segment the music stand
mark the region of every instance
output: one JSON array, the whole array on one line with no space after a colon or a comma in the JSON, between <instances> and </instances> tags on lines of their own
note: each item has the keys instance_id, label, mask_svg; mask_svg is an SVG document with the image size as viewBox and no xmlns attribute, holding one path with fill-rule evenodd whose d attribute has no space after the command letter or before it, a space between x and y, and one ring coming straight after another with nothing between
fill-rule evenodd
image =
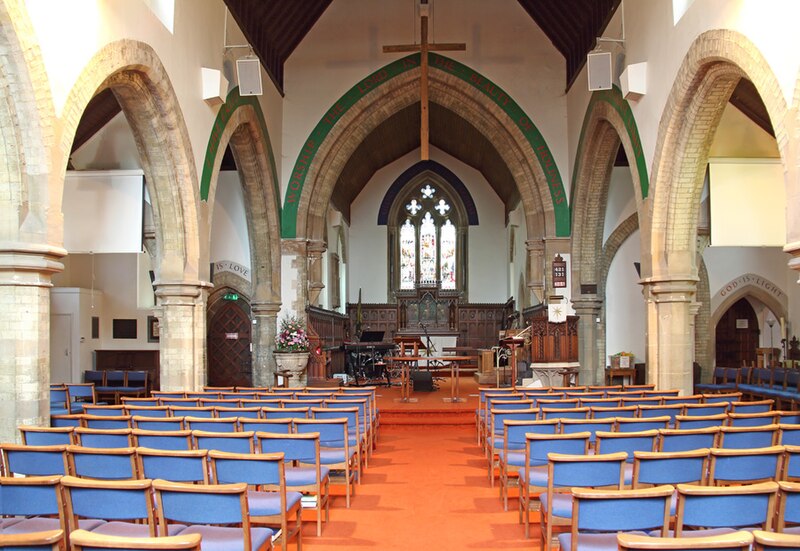
<instances>
[{"instance_id":1,"label":"music stand","mask_svg":"<svg viewBox=\"0 0 800 551\"><path fill-rule=\"evenodd\" d=\"M363 331L358 341L362 343L371 342L382 342L384 337L385 331Z\"/></svg>"}]
</instances>

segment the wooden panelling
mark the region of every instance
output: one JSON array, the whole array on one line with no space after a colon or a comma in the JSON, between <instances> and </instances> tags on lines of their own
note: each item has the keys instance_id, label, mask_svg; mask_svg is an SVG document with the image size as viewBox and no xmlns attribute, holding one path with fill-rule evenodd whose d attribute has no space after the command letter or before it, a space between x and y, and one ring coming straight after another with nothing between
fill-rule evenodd
<instances>
[{"instance_id":1,"label":"wooden panelling","mask_svg":"<svg viewBox=\"0 0 800 551\"><path fill-rule=\"evenodd\" d=\"M160 366L160 350L95 350L95 370L142 370L147 371L151 390L160 390L160 378L159 374Z\"/></svg>"},{"instance_id":2,"label":"wooden panelling","mask_svg":"<svg viewBox=\"0 0 800 551\"><path fill-rule=\"evenodd\" d=\"M345 356L341 347L346 338L348 327L348 317L338 312L311 307L307 311L309 323L309 333L313 343L319 344L321 354L317 354L316 346L312 346L312 352L309 362L307 377L317 379L331 377L333 373L340 373L345 371Z\"/></svg>"}]
</instances>

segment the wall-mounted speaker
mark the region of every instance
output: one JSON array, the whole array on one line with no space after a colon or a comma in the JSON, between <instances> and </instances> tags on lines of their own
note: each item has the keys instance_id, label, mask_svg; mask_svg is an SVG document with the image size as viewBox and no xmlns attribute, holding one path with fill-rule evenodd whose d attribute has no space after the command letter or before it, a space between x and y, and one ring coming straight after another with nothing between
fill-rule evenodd
<instances>
[{"instance_id":1,"label":"wall-mounted speaker","mask_svg":"<svg viewBox=\"0 0 800 551\"><path fill-rule=\"evenodd\" d=\"M596 53L591 53L587 54L587 63L588 85L589 91L608 90L612 88L612 64L610 52L600 52Z\"/></svg>"},{"instance_id":2,"label":"wall-mounted speaker","mask_svg":"<svg viewBox=\"0 0 800 551\"><path fill-rule=\"evenodd\" d=\"M240 96L246 96L261 95L262 91L261 70L259 58L243 58L236 61Z\"/></svg>"}]
</instances>

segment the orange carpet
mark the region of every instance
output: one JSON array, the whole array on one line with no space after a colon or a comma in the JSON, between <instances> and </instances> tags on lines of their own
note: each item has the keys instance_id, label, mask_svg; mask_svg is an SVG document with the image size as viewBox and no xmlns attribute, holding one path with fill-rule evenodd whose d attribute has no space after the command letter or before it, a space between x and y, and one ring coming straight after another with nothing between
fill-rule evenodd
<instances>
[{"instance_id":1,"label":"orange carpet","mask_svg":"<svg viewBox=\"0 0 800 551\"><path fill-rule=\"evenodd\" d=\"M386 425L381 428L380 442L349 509L345 509L344 498L338 497L333 501L330 522L324 526L322 536L318 538L310 522L304 529L303 546L314 551L362 549L397 549L444 550L469 548L482 549L538 549L538 527L532 532L532 539L525 540L522 525L517 523L516 499L511 502L509 511L503 511L497 487L490 488L483 454L477 446L474 425Z\"/></svg>"}]
</instances>

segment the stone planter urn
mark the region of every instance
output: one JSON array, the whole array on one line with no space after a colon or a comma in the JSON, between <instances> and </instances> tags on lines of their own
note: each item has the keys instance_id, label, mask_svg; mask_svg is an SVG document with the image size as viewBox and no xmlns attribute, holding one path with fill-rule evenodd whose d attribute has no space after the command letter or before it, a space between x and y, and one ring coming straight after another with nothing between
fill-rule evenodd
<instances>
[{"instance_id":1,"label":"stone planter urn","mask_svg":"<svg viewBox=\"0 0 800 551\"><path fill-rule=\"evenodd\" d=\"M277 368L276 373L287 378L289 387L302 387L306 386L307 380L306 370L309 359L309 351L299 352L277 352L273 352Z\"/></svg>"}]
</instances>

